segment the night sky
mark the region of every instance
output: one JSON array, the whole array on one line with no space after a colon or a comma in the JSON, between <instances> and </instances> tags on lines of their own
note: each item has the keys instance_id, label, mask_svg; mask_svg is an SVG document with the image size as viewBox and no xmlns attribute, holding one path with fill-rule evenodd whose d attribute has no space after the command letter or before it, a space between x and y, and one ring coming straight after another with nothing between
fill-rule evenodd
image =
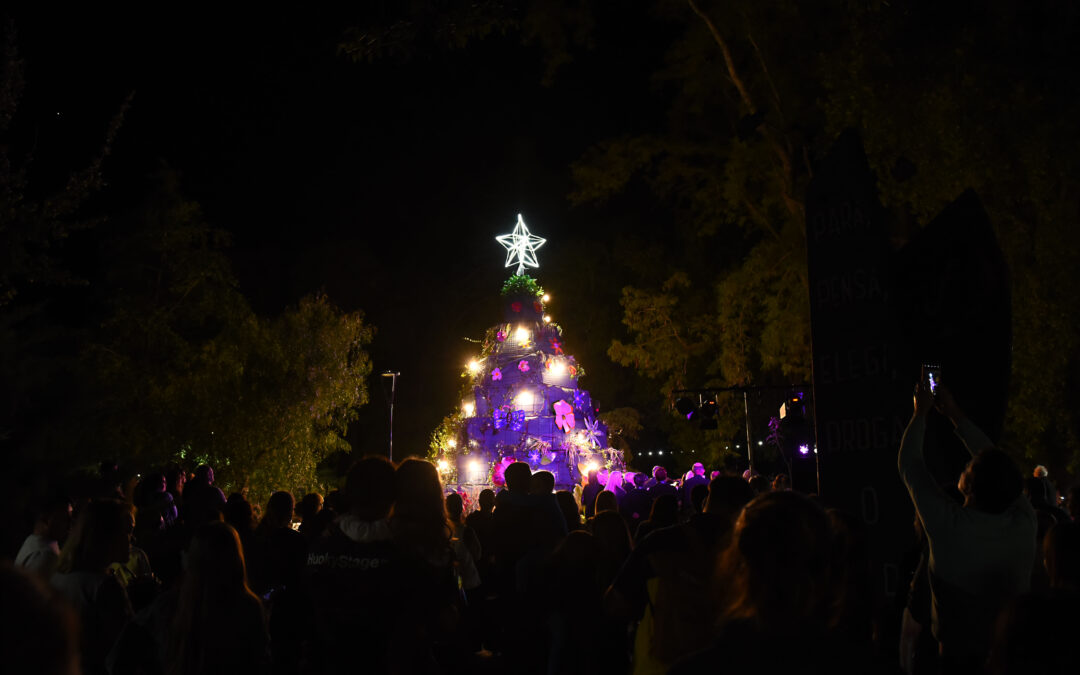
<instances>
[{"instance_id":1,"label":"night sky","mask_svg":"<svg viewBox=\"0 0 1080 675\"><path fill-rule=\"evenodd\" d=\"M401 371L395 413L395 455L425 452L430 431L455 405L461 366L479 348L467 342L499 320L498 289L510 272L503 267L505 253L493 237L510 232L520 211L532 232L549 240L539 252L539 280L554 297L549 310L565 329L567 348L595 375L582 381L604 409L628 404L616 383L630 377L604 356L619 314L616 296L591 296L588 277L605 271L586 262L609 258L614 237L665 222L627 200L600 208L570 208L570 164L599 140L650 129L663 122L659 94L647 78L652 54L635 40L648 27L601 21L591 47L544 86L544 55L515 36L488 38L461 51L419 46L410 59L357 65L336 50L353 17L313 10L232 17L202 14L19 16L14 23L28 81L22 112L37 119L36 167L77 167L100 146L105 125L131 91L135 97L105 170L109 185L102 198L116 209L136 203L154 172L164 165L179 174L183 196L202 205L208 224L232 233L230 253L242 290L258 313L271 317L306 294L323 290L344 310L362 309L378 332L370 350L374 364L369 403L348 435L356 451L383 451L387 422L379 372L390 369Z\"/></svg>"}]
</instances>

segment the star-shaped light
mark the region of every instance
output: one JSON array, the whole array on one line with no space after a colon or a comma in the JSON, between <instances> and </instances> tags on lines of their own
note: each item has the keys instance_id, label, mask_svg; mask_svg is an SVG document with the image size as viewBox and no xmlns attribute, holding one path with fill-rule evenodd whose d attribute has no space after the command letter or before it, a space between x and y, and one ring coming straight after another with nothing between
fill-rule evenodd
<instances>
[{"instance_id":1,"label":"star-shaped light","mask_svg":"<svg viewBox=\"0 0 1080 675\"><path fill-rule=\"evenodd\" d=\"M544 244L546 240L530 233L520 214L518 214L518 220L512 235L503 235L496 237L497 241L507 249L507 257L505 267L511 267L516 261L518 265L516 275L522 275L527 267L538 268L539 266L536 256L536 250Z\"/></svg>"}]
</instances>

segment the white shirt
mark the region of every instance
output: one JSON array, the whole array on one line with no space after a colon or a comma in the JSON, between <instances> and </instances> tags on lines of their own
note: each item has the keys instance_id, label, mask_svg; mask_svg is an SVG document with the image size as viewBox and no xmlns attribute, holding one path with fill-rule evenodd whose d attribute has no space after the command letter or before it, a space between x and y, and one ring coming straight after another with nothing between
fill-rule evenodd
<instances>
[{"instance_id":1,"label":"white shirt","mask_svg":"<svg viewBox=\"0 0 1080 675\"><path fill-rule=\"evenodd\" d=\"M42 535L31 534L24 541L15 559L15 565L50 577L56 570L60 551L58 543L54 540L49 539Z\"/></svg>"}]
</instances>

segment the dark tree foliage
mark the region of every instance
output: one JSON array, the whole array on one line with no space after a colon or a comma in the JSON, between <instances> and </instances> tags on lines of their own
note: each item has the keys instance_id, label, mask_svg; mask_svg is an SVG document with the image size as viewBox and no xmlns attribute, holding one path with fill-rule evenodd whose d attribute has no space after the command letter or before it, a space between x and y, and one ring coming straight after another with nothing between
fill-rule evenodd
<instances>
[{"instance_id":1,"label":"dark tree foliage","mask_svg":"<svg viewBox=\"0 0 1080 675\"><path fill-rule=\"evenodd\" d=\"M114 458L133 470L159 468L168 462L212 463L225 490L248 488L260 502L274 489L320 489L316 466L325 456L350 450L343 436L367 397L365 379L372 369L366 350L374 331L359 312L341 312L322 294L307 296L272 320L256 315L237 287L225 249L228 237L205 222L198 205L184 199L175 173L162 169L139 206L131 206L105 186L105 162L131 97L103 133L102 150L87 160L64 158L83 168L34 165L35 120L20 110L24 70L10 29L6 35L0 95L0 386L0 447L6 459L5 493L16 502L31 503L18 492L41 486L17 484L26 477L59 476L74 470L89 472L101 458Z\"/></svg>"},{"instance_id":2,"label":"dark tree foliage","mask_svg":"<svg viewBox=\"0 0 1080 675\"><path fill-rule=\"evenodd\" d=\"M937 3L830 0L815 3L700 0L659 0L649 4L560 2L476 3L447 0L383 5L369 17L371 29L350 31L342 49L356 59L410 58L434 45L456 48L491 35L517 34L524 44L542 46L548 56L548 80L594 46L593 37L647 18L655 28L639 39L666 44L643 103L664 105L667 123L650 130L598 141L573 167L577 185L571 202L596 206L647 193L668 216L651 232L621 239L619 262L635 281L621 290L625 336L611 342L610 358L657 382L661 407L670 406L671 391L683 387L778 384L809 380L810 358L803 200L816 163L843 129L856 128L864 142L886 206L894 216L893 241L897 248L967 187L975 189L985 203L1011 271L1014 340L1012 390L1005 434L1017 454L1061 470L1080 468L1080 414L1070 401L1077 387L1080 316L1070 277L1080 246L1077 189L1077 44L1080 10L1068 2ZM672 427L682 448L707 446L716 454L742 423L740 410L721 401L720 429L707 435Z\"/></svg>"}]
</instances>

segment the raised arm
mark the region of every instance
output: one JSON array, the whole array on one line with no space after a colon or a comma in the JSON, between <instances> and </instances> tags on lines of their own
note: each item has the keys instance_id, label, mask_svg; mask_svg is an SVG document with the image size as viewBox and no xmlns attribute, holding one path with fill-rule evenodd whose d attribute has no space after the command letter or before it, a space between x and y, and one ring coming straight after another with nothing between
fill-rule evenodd
<instances>
[{"instance_id":1,"label":"raised arm","mask_svg":"<svg viewBox=\"0 0 1080 675\"><path fill-rule=\"evenodd\" d=\"M924 526L928 533L936 533L944 523L948 522L948 514L955 505L938 487L926 465L923 453L923 445L928 414L934 403L932 395L921 384L916 387L914 413L904 434L898 455L898 470Z\"/></svg>"},{"instance_id":2,"label":"raised arm","mask_svg":"<svg viewBox=\"0 0 1080 675\"><path fill-rule=\"evenodd\" d=\"M994 446L993 442L972 422L967 417L958 405L947 386L939 384L935 407L953 423L956 434L960 439L972 457L982 450Z\"/></svg>"}]
</instances>

